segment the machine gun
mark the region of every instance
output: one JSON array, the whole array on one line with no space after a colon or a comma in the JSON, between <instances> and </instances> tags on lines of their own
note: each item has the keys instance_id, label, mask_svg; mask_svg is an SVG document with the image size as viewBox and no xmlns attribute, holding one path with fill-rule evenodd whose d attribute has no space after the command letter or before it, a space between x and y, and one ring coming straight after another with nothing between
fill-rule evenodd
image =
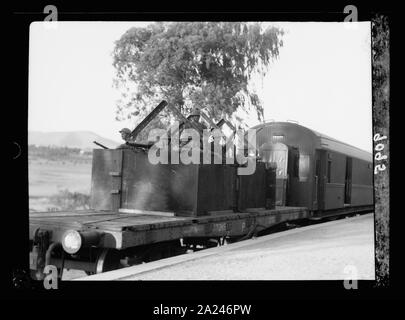
<instances>
[{"instance_id":1,"label":"machine gun","mask_svg":"<svg viewBox=\"0 0 405 320\"><path fill-rule=\"evenodd\" d=\"M131 147L144 149L148 149L151 148L154 143L150 142L146 144L142 143L132 142L127 142L126 144Z\"/></svg>"},{"instance_id":2,"label":"machine gun","mask_svg":"<svg viewBox=\"0 0 405 320\"><path fill-rule=\"evenodd\" d=\"M132 132L131 131L130 138L131 140L135 140L138 135L154 118L168 105L167 101L163 100L141 121L135 128Z\"/></svg>"},{"instance_id":3,"label":"machine gun","mask_svg":"<svg viewBox=\"0 0 405 320\"><path fill-rule=\"evenodd\" d=\"M202 136L203 134L203 127L194 121L190 121L190 116L186 117L175 107L167 103L167 101L163 100L140 122L130 134L130 140L134 141L139 134L165 107L168 107L170 110L177 118L180 121L179 130L182 130L186 124L190 127L194 129ZM204 112L199 113L203 119L210 125L212 129L217 129L221 130L221 127L226 123L232 130L234 135L236 132L236 128L229 121L225 119L221 119L218 123L214 123ZM153 143L144 144L135 142L128 142L127 145L137 148L149 149L153 144ZM171 131L172 135L175 133ZM105 147L99 144L98 145ZM170 138L169 143L170 145Z\"/></svg>"},{"instance_id":4,"label":"machine gun","mask_svg":"<svg viewBox=\"0 0 405 320\"><path fill-rule=\"evenodd\" d=\"M169 105L167 101L163 100L136 126L136 128L130 133L130 140L134 141L139 134L158 114L167 106L174 115L179 119L180 123L179 129L181 129L186 123L190 126L196 130L202 135L202 127L190 120L181 113L176 107ZM129 142L128 145L135 147L137 147L149 149L153 144L143 144L134 142Z\"/></svg>"},{"instance_id":5,"label":"machine gun","mask_svg":"<svg viewBox=\"0 0 405 320\"><path fill-rule=\"evenodd\" d=\"M103 148L104 149L109 149L109 148L101 144L96 141L93 141L93 143Z\"/></svg>"},{"instance_id":6,"label":"machine gun","mask_svg":"<svg viewBox=\"0 0 405 320\"><path fill-rule=\"evenodd\" d=\"M229 122L229 121L224 118L223 118L215 125L220 128L221 127L226 123L232 130L233 131L234 131L235 133L236 129L233 125L233 124Z\"/></svg>"}]
</instances>

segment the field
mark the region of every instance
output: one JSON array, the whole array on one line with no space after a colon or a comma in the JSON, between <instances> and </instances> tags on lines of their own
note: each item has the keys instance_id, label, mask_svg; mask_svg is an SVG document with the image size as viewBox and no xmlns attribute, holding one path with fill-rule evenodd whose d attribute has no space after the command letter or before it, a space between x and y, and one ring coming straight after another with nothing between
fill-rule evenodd
<instances>
[{"instance_id":1,"label":"field","mask_svg":"<svg viewBox=\"0 0 405 320\"><path fill-rule=\"evenodd\" d=\"M29 207L30 211L55 211L67 209L85 209L88 203L91 185L91 156L87 155L74 155L76 156L66 155L63 157L52 157L42 154L34 154L31 152L29 159L29 164L28 168L29 174Z\"/></svg>"}]
</instances>

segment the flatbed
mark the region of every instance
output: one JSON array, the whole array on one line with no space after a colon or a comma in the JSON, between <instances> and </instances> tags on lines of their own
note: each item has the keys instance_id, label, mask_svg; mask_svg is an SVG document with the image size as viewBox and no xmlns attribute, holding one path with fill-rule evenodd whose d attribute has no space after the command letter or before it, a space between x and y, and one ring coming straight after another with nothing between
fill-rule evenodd
<instances>
[{"instance_id":1,"label":"flatbed","mask_svg":"<svg viewBox=\"0 0 405 320\"><path fill-rule=\"evenodd\" d=\"M273 210L257 209L247 209L244 213L224 212L213 212L209 215L196 217L182 217L166 212L146 211L134 210L130 212L99 211L95 210L68 212L70 211L34 213L30 213L30 240L34 237L37 228L53 230L50 238L51 242L60 241L61 237L67 230L92 231L102 234L98 246L105 248L123 249L153 243L175 240L182 238L238 236L244 235L257 228L267 228L282 222L287 221L308 218L308 209L301 207L277 207Z\"/></svg>"}]
</instances>

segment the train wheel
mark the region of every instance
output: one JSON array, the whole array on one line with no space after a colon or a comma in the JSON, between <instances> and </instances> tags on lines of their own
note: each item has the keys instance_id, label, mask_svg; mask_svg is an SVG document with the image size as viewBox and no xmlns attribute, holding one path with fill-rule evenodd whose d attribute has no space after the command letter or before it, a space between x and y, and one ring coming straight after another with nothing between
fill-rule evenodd
<instances>
[{"instance_id":1,"label":"train wheel","mask_svg":"<svg viewBox=\"0 0 405 320\"><path fill-rule=\"evenodd\" d=\"M100 253L96 261L96 273L101 273L114 270L119 268L120 266L120 255L118 250L112 249L103 249Z\"/></svg>"}]
</instances>

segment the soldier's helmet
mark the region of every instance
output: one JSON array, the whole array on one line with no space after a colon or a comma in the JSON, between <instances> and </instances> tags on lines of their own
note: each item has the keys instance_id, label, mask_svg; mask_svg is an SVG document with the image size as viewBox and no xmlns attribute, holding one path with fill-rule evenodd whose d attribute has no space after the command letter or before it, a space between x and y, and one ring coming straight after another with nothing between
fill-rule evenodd
<instances>
[{"instance_id":1,"label":"soldier's helmet","mask_svg":"<svg viewBox=\"0 0 405 320\"><path fill-rule=\"evenodd\" d=\"M190 116L198 116L198 118L201 114L200 109L198 107L194 107L196 108L193 108L190 114Z\"/></svg>"},{"instance_id":2,"label":"soldier's helmet","mask_svg":"<svg viewBox=\"0 0 405 320\"><path fill-rule=\"evenodd\" d=\"M124 128L119 131L120 133L124 133L131 134L132 131L128 128Z\"/></svg>"}]
</instances>

